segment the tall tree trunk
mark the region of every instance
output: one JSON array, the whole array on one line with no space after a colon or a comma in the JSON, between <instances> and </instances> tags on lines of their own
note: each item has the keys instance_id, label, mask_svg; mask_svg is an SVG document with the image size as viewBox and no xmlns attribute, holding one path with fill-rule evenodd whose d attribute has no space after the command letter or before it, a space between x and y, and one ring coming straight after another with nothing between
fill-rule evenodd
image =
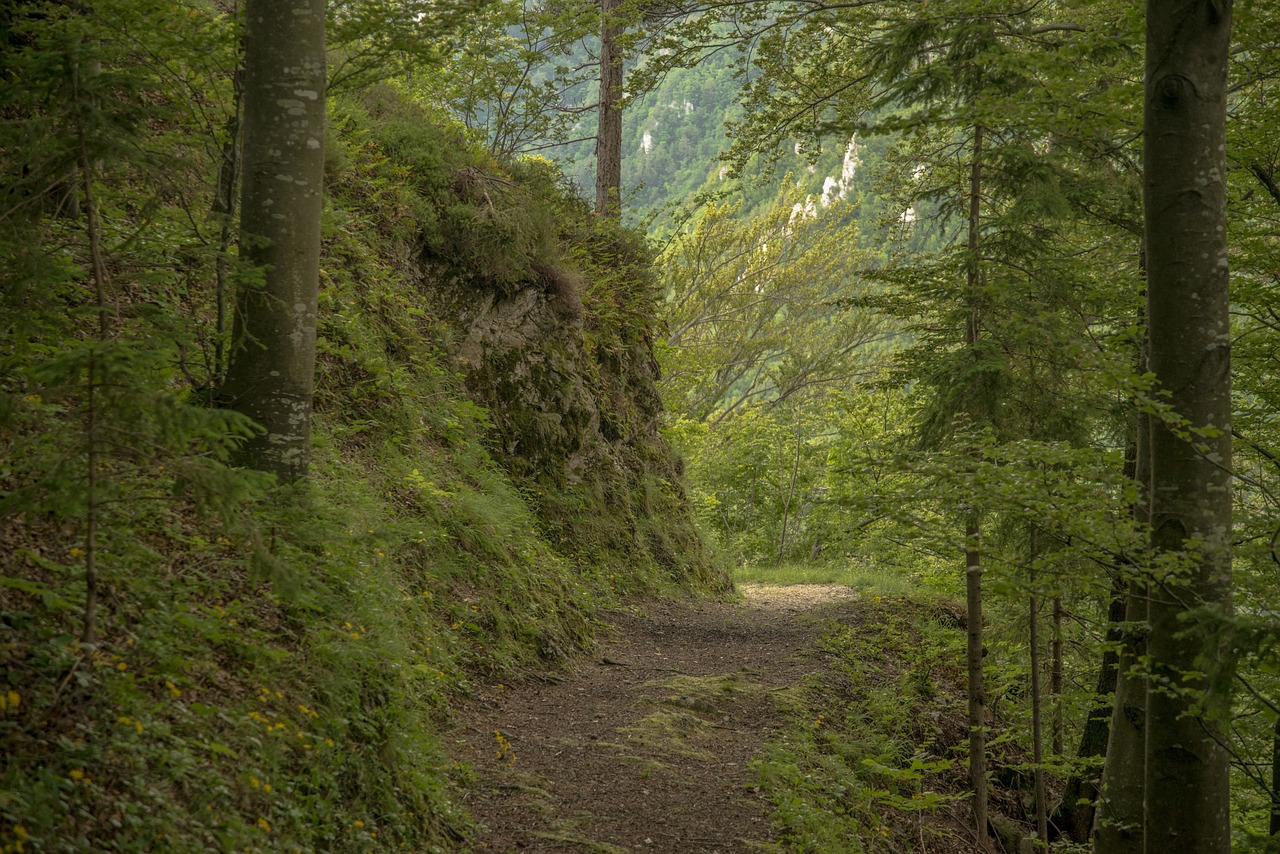
<instances>
[{"instance_id":1,"label":"tall tree trunk","mask_svg":"<svg viewBox=\"0 0 1280 854\"><path fill-rule=\"evenodd\" d=\"M323 138L325 107L325 0L249 0L246 5L240 254L261 273L261 279L243 284L237 295L227 375L219 396L222 404L249 416L265 430L242 447L239 461L290 481L304 477L308 466L314 374L323 170Z\"/></svg>"},{"instance_id":2,"label":"tall tree trunk","mask_svg":"<svg viewBox=\"0 0 1280 854\"><path fill-rule=\"evenodd\" d=\"M1225 202L1226 183L1225 138L1226 77L1232 0L1148 0L1144 126L1144 200L1151 369L1170 407L1192 429L1214 432L1189 438L1162 419L1152 419L1152 545L1156 556L1179 559L1190 565L1152 580L1147 651L1152 663L1152 688L1147 692L1145 849L1148 854L1183 851L1199 854L1228 854L1230 849L1228 759L1215 718L1194 713L1195 699L1211 710L1226 706L1229 679L1186 678L1188 673L1206 670L1220 654L1219 637L1200 610L1229 608L1231 527L1230 338Z\"/></svg>"},{"instance_id":3,"label":"tall tree trunk","mask_svg":"<svg viewBox=\"0 0 1280 854\"><path fill-rule=\"evenodd\" d=\"M617 14L619 0L601 0L601 35L598 128L596 147L596 213L618 220L621 216L621 175L623 60L619 39L622 33L622 27Z\"/></svg>"},{"instance_id":4,"label":"tall tree trunk","mask_svg":"<svg viewBox=\"0 0 1280 854\"><path fill-rule=\"evenodd\" d=\"M966 526L966 552L967 666L968 722L970 730L970 784L974 791L973 814L976 837L980 850L988 850L988 793L986 777L985 736L985 695L983 661L983 611L980 516L976 508L970 511ZM980 338L980 299L979 233L981 222L981 195L983 128L977 125L974 129L973 156L970 175L969 198L967 285L969 312L966 331L966 346L975 348Z\"/></svg>"}]
</instances>

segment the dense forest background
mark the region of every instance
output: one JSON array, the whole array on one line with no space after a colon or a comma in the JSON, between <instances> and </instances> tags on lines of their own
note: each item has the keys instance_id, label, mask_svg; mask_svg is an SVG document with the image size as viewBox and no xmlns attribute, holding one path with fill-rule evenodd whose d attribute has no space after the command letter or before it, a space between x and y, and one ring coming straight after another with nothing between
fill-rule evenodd
<instances>
[{"instance_id":1,"label":"dense forest background","mask_svg":"<svg viewBox=\"0 0 1280 854\"><path fill-rule=\"evenodd\" d=\"M735 579L854 581L952 616L968 643L927 642L897 689L921 709L968 715L963 744L899 718L903 708L848 709L821 731L811 725L765 768L787 850L910 850L872 814L914 814L960 799L973 804L979 837L1018 810L1040 849L1112 852L1275 850L1280 827L1278 570L1280 279L1280 8L1262 1L1191 0L1169 36L1132 4L948 2L606 4L605 38L623 61L621 211L593 210L602 19L595 3L337 0L322 4L327 93L295 96L323 107L318 210L304 465L290 473L246 452L274 436L227 397L255 340L245 318L281 308L242 203L256 129L248 16L280 0L68 3L12 2L0 10L0 680L0 851L464 850L474 831L455 794L467 782L438 744L451 705L478 679L563 667L592 643L597 610L636 595L726 595ZM1216 39L1199 67L1169 71L1211 103L1218 69L1224 146L1192 141L1176 157L1145 146L1181 131L1149 132L1163 62L1202 51L1174 43L1203 31ZM1150 200L1165 189L1208 210L1191 224L1154 228ZM969 693L965 709L947 709L928 662L945 661ZM1169 254L1194 245L1208 273L1169 277ZM1209 478L1171 487L1175 447ZM835 641L830 652L846 673L868 652ZM1186 383L1168 381L1180 347L1192 361ZM1197 518L1171 540L1163 518ZM864 738L875 715L893 738Z\"/></svg>"}]
</instances>

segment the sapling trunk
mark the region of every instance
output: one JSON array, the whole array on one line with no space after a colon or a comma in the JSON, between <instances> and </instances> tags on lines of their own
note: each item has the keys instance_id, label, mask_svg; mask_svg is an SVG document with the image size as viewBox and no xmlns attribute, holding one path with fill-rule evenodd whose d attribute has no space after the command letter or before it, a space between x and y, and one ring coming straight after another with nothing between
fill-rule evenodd
<instances>
[{"instance_id":1,"label":"sapling trunk","mask_svg":"<svg viewBox=\"0 0 1280 854\"><path fill-rule=\"evenodd\" d=\"M86 594L81 641L85 645L96 644L97 630L98 572L98 528L100 508L98 474L99 463L98 456L98 363L99 349L108 338L108 316L106 298L106 270L101 241L101 227L94 187L94 170L84 130L82 125L77 128L79 148L79 167L85 201L86 223L97 320L96 339L89 352L87 363L86 410L86 430L87 494L86 498L85 571Z\"/></svg>"}]
</instances>

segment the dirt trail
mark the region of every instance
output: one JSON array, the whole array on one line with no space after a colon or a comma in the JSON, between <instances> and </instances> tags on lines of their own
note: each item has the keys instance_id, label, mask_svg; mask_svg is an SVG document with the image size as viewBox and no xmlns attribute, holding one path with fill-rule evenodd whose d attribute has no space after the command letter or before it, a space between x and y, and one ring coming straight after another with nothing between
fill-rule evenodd
<instances>
[{"instance_id":1,"label":"dirt trail","mask_svg":"<svg viewBox=\"0 0 1280 854\"><path fill-rule=\"evenodd\" d=\"M453 754L477 773L466 806L485 827L476 849L495 852L706 852L758 851L772 839L765 801L752 789L749 761L784 723L779 700L816 665L807 657L816 624L802 617L820 604L855 595L848 588L807 585L787 588L745 587L743 604L650 602L637 612L618 611L607 616L613 629L592 657L560 681L486 687L457 717Z\"/></svg>"}]
</instances>

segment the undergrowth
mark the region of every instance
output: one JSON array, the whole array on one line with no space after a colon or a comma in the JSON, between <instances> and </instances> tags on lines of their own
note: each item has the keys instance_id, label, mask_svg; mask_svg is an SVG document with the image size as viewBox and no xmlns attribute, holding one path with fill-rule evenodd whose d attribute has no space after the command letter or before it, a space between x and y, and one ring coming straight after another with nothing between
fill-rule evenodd
<instances>
[{"instance_id":1,"label":"undergrowth","mask_svg":"<svg viewBox=\"0 0 1280 854\"><path fill-rule=\"evenodd\" d=\"M925 839L956 832L947 814L966 787L964 761L967 738L962 661L964 636L948 623L954 617L946 606L875 594L840 607L839 616L826 621L817 643L825 666L795 698L786 735L769 745L754 766L760 786L773 805L782 848L789 851L831 853L925 850Z\"/></svg>"},{"instance_id":2,"label":"undergrowth","mask_svg":"<svg viewBox=\"0 0 1280 854\"><path fill-rule=\"evenodd\" d=\"M110 342L90 341L82 243L74 222L42 219L2 235L6 252L28 251L32 263L10 268L3 295L22 334L0 354L0 689L0 851L454 851L467 844L470 822L453 798L453 770L438 740L450 704L477 675L555 666L592 643L593 611L626 591L717 590L724 580L697 533L663 444L643 440L642 406L617 424L617 469L589 480L523 476L503 459L492 411L474 401L448 351L458 332L428 310L423 258L448 255L501 292L552 279L570 283L620 239L610 231L596 238L590 222L550 216L566 203L541 166L505 166L466 146L456 128L428 122L422 112L384 91L371 100L336 102L331 111L312 477L306 487L290 490L225 465L228 451L248 425L206 408L207 390L190 376L207 376L212 303L198 284L214 262L194 256L112 296ZM584 287L584 372L618 399L645 391L618 385L607 360L642 344L654 320L646 302ZM136 175L98 188L123 232L162 219L178 233L183 217L161 198L133 222ZM20 302L37 275L62 267L59 305ZM93 516L98 604L87 605L87 518ZM122 281L145 262L141 256L111 259ZM99 504L84 501L90 466L102 484ZM103 365L118 365L109 394L102 389ZM81 642L90 610L100 629ZM163 309L172 303L188 314L180 323Z\"/></svg>"}]
</instances>

